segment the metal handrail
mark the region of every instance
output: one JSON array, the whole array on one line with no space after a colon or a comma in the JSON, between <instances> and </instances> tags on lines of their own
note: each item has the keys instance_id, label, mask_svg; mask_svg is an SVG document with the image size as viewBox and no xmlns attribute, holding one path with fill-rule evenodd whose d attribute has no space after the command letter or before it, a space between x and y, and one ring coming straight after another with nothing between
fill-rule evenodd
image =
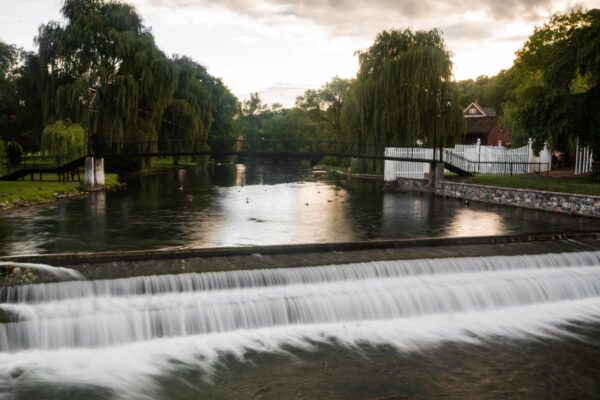
<instances>
[{"instance_id":1,"label":"metal handrail","mask_svg":"<svg viewBox=\"0 0 600 400\"><path fill-rule=\"evenodd\" d=\"M34 171L40 171L56 169L64 166L83 157L87 154L87 146L82 146L76 151L70 154L60 155L27 155L23 156L20 162L14 165L6 165L4 173L2 175L8 175L24 169Z\"/></svg>"}]
</instances>

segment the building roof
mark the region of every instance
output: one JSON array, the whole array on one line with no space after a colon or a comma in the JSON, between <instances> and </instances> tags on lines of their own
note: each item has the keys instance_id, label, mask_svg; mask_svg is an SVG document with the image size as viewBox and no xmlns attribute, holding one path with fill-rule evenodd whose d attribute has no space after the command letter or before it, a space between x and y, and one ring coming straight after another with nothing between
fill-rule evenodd
<instances>
[{"instance_id":1,"label":"building roof","mask_svg":"<svg viewBox=\"0 0 600 400\"><path fill-rule=\"evenodd\" d=\"M497 115L494 109L492 108L486 107L484 107L482 108L486 116L491 117L496 117Z\"/></svg>"},{"instance_id":2,"label":"building roof","mask_svg":"<svg viewBox=\"0 0 600 400\"><path fill-rule=\"evenodd\" d=\"M463 110L463 114L465 118L472 118L493 117L498 116L493 108L485 107L480 106L477 102L473 102Z\"/></svg>"},{"instance_id":3,"label":"building roof","mask_svg":"<svg viewBox=\"0 0 600 400\"><path fill-rule=\"evenodd\" d=\"M483 116L485 117L473 118L465 118L466 128L466 134L483 134L488 135L499 123L499 119L495 116Z\"/></svg>"}]
</instances>

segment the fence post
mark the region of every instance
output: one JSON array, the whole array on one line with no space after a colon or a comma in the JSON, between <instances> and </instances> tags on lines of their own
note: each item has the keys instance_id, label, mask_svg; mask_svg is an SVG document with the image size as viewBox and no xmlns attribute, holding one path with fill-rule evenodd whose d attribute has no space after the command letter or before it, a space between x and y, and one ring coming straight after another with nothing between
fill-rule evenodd
<instances>
[{"instance_id":1,"label":"fence post","mask_svg":"<svg viewBox=\"0 0 600 400\"><path fill-rule=\"evenodd\" d=\"M528 157L529 167L527 173L532 173L533 165L533 151L532 147L533 141L530 137L528 140Z\"/></svg>"}]
</instances>

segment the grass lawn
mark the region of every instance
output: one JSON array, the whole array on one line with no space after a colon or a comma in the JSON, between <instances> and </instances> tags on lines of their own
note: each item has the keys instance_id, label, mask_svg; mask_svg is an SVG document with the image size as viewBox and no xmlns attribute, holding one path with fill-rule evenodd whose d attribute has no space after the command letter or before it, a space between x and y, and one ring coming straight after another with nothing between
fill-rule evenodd
<instances>
[{"instance_id":1,"label":"grass lawn","mask_svg":"<svg viewBox=\"0 0 600 400\"><path fill-rule=\"evenodd\" d=\"M348 171L348 167L337 166L325 164L317 164L311 169L313 170L317 170L329 172L342 172L347 173Z\"/></svg>"},{"instance_id":2,"label":"grass lawn","mask_svg":"<svg viewBox=\"0 0 600 400\"><path fill-rule=\"evenodd\" d=\"M466 180L466 183L494 186L538 190L557 192L578 194L600 196L600 182L590 180L588 177L555 177L530 175L512 176L490 176L482 175L470 177Z\"/></svg>"},{"instance_id":3,"label":"grass lawn","mask_svg":"<svg viewBox=\"0 0 600 400\"><path fill-rule=\"evenodd\" d=\"M151 168L170 168L174 166L173 157L165 157L161 158L153 158L151 161ZM177 165L182 167L191 166L195 166L199 165L194 161L191 161L183 159L180 159Z\"/></svg>"},{"instance_id":4,"label":"grass lawn","mask_svg":"<svg viewBox=\"0 0 600 400\"><path fill-rule=\"evenodd\" d=\"M55 174L48 174L43 181L31 181L27 180L21 181L0 181L0 203L4 208L15 204L28 203L32 204L43 203L59 196L73 196L85 191L85 187L77 182L62 182L58 181ZM115 174L106 174L106 188L110 189L119 185L118 176ZM37 173L34 177L38 178Z\"/></svg>"}]
</instances>

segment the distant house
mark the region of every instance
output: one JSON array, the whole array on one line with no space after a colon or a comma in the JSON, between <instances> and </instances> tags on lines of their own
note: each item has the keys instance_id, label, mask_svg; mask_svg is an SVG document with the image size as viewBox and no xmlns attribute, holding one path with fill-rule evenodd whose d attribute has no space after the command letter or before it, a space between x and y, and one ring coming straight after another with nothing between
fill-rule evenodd
<instances>
[{"instance_id":1,"label":"distant house","mask_svg":"<svg viewBox=\"0 0 600 400\"><path fill-rule=\"evenodd\" d=\"M480 106L476 101L464 109L463 113L465 121L466 130L463 140L463 144L475 144L479 138L482 145L496 145L500 142L505 146L510 146L511 142L510 136L508 130L502 126L498 117L494 109Z\"/></svg>"}]
</instances>

